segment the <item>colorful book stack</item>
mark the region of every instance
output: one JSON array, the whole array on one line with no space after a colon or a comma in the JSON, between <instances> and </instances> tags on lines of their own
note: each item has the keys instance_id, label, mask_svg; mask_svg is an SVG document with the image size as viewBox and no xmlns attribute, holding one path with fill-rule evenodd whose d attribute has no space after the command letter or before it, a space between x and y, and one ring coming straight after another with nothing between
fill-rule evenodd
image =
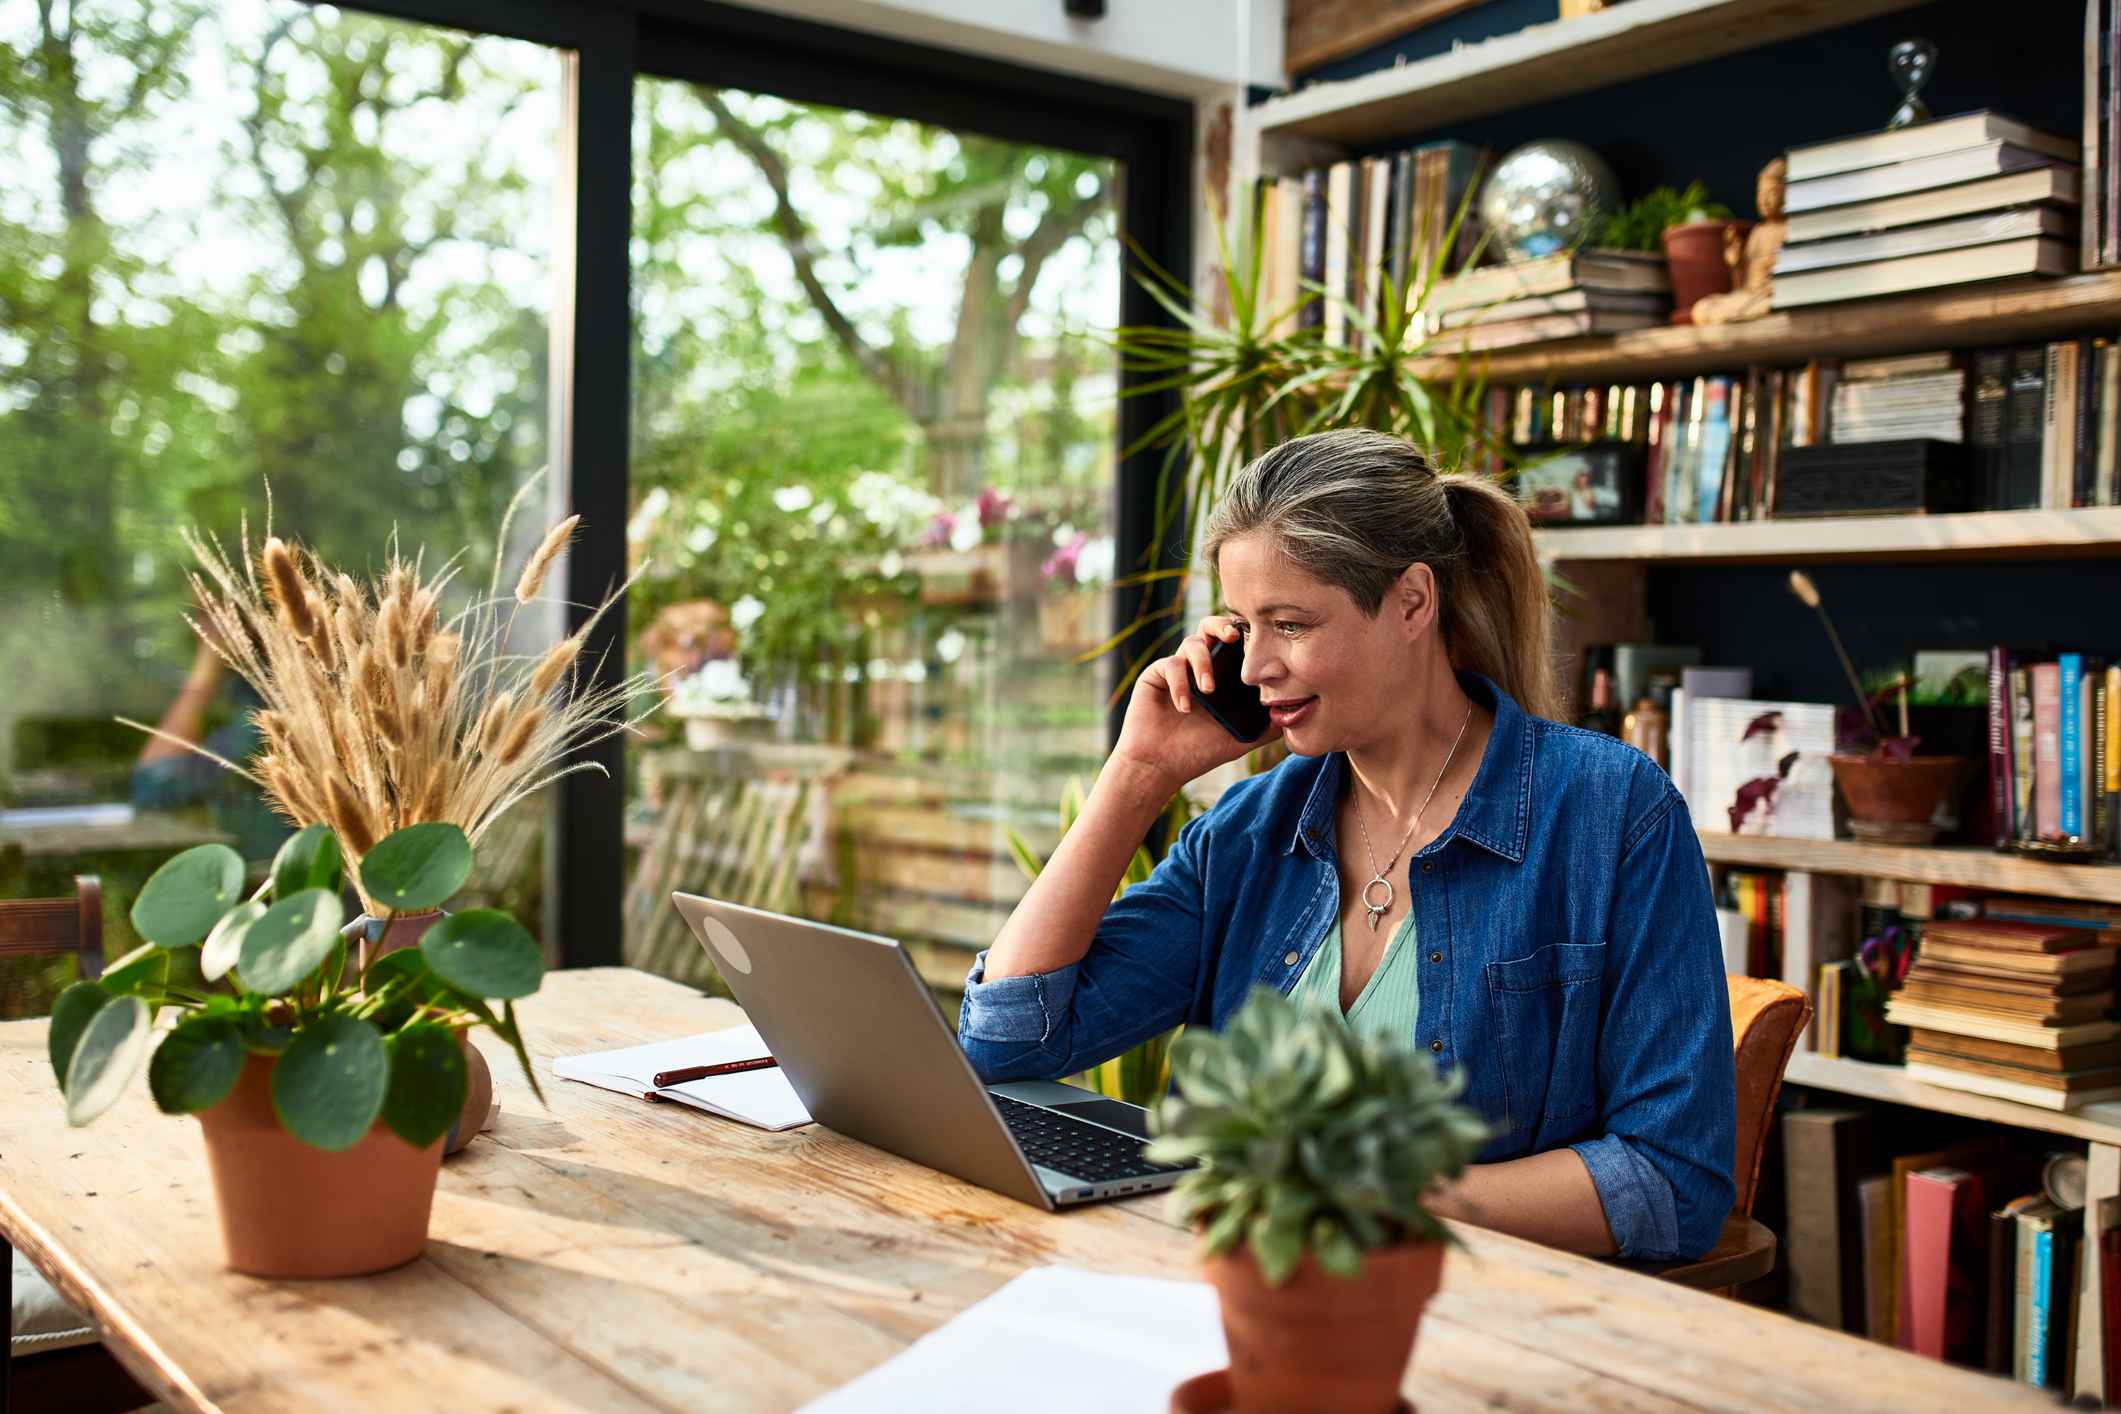
<instances>
[{"instance_id":1,"label":"colorful book stack","mask_svg":"<svg viewBox=\"0 0 2121 1414\"><path fill-rule=\"evenodd\" d=\"M1534 260L1469 270L1432 290L1427 307L1438 321L1437 348L1443 352L1476 351L1551 340L1613 333L1665 324L1670 312L1669 280L1661 254L1585 248Z\"/></svg>"},{"instance_id":2,"label":"colorful book stack","mask_svg":"<svg viewBox=\"0 0 2121 1414\"><path fill-rule=\"evenodd\" d=\"M2121 943L2121 931L1987 916L1975 920L1934 920L1925 928L1919 957L1885 1009L1888 1021L1912 1028L1905 1059L1910 1078L2054 1110L2068 1110L2090 1101L2121 1097L2121 1024L2113 1021L2116 945Z\"/></svg>"},{"instance_id":3,"label":"colorful book stack","mask_svg":"<svg viewBox=\"0 0 2121 1414\"><path fill-rule=\"evenodd\" d=\"M1788 155L1787 236L1775 268L1771 304L1782 309L2015 276L2067 274L2078 266L2079 145L1993 112L1983 111L1792 150Z\"/></svg>"},{"instance_id":4,"label":"colorful book stack","mask_svg":"<svg viewBox=\"0 0 2121 1414\"><path fill-rule=\"evenodd\" d=\"M1485 151L1456 142L1439 142L1389 155L1352 159L1261 184L1261 295L1268 311L1291 310L1302 296L1322 290L1331 295L1305 305L1299 318L1304 326L1319 326L1327 343L1340 347L1357 343L1361 332L1348 311L1362 311L1366 323L1389 288L1401 295L1433 269L1448 273L1468 261L1476 247L1476 224L1468 215L1446 251L1444 241L1485 164Z\"/></svg>"},{"instance_id":5,"label":"colorful book stack","mask_svg":"<svg viewBox=\"0 0 2121 1414\"><path fill-rule=\"evenodd\" d=\"M1989 809L1995 847L2068 855L2083 859L2121 860L2121 667L2074 651L2047 656L2021 654L1998 646L1989 654Z\"/></svg>"},{"instance_id":6,"label":"colorful book stack","mask_svg":"<svg viewBox=\"0 0 2121 1414\"><path fill-rule=\"evenodd\" d=\"M1836 444L1928 439L1958 443L1964 436L1966 371L1953 366L1950 353L1937 352L1889 358L1847 362L1832 390L1831 441Z\"/></svg>"}]
</instances>

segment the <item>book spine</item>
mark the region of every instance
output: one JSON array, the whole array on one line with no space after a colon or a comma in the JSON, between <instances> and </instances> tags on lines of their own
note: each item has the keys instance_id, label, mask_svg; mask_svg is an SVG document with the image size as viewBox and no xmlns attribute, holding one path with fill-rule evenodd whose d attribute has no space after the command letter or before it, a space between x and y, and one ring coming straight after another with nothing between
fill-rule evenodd
<instances>
[{"instance_id":1,"label":"book spine","mask_svg":"<svg viewBox=\"0 0 2121 1414\"><path fill-rule=\"evenodd\" d=\"M2028 1382L2032 1348L2032 1298L2034 1279L2034 1256L2037 1234L2034 1224L2028 1217L2021 1215L2015 1219L2015 1246L2011 1372L2014 1380Z\"/></svg>"},{"instance_id":2,"label":"book spine","mask_svg":"<svg viewBox=\"0 0 2121 1414\"><path fill-rule=\"evenodd\" d=\"M2012 731L2012 771L2014 838L2025 841L2032 838L2036 823L2033 808L2035 741L2036 734L2030 670L2019 666L2011 671Z\"/></svg>"},{"instance_id":3,"label":"book spine","mask_svg":"<svg viewBox=\"0 0 2121 1414\"><path fill-rule=\"evenodd\" d=\"M2057 678L2059 750L2059 798L2058 833L2066 839L2081 840L2084 836L2084 725L2081 707L2081 690L2083 682L2083 659L2080 653L2063 653L2057 660Z\"/></svg>"},{"instance_id":4,"label":"book spine","mask_svg":"<svg viewBox=\"0 0 2121 1414\"><path fill-rule=\"evenodd\" d=\"M2086 843L2103 853L2110 829L2108 797L2105 788L2109 767L2108 742L2111 710L2107 692L2106 672L2093 667L2086 673L2085 688L2090 708L2083 718L2089 735L2084 752L2086 767Z\"/></svg>"},{"instance_id":5,"label":"book spine","mask_svg":"<svg viewBox=\"0 0 2121 1414\"><path fill-rule=\"evenodd\" d=\"M2121 663L2106 669L2107 715L2103 790L2108 802L2107 819L2108 832L2102 844L2109 858L2121 860Z\"/></svg>"},{"instance_id":6,"label":"book spine","mask_svg":"<svg viewBox=\"0 0 2121 1414\"><path fill-rule=\"evenodd\" d=\"M1998 849L2005 847L2012 837L2011 728L2009 713L2009 652L2003 646L1993 646L1988 653L1988 703L1989 801L1992 841Z\"/></svg>"},{"instance_id":7,"label":"book spine","mask_svg":"<svg viewBox=\"0 0 2121 1414\"><path fill-rule=\"evenodd\" d=\"M2034 1233L2030 1313L2025 1382L2036 1387L2045 1387L2049 1384L2048 1351L2051 1314L2050 1299L2052 1285L2054 1232L2050 1226L2038 1230Z\"/></svg>"},{"instance_id":8,"label":"book spine","mask_svg":"<svg viewBox=\"0 0 2121 1414\"><path fill-rule=\"evenodd\" d=\"M1980 508L1998 508L2003 502L2006 414L2009 395L2010 355L2008 349L1987 349L1976 353L1973 364L1970 429L1976 491Z\"/></svg>"},{"instance_id":9,"label":"book spine","mask_svg":"<svg viewBox=\"0 0 2121 1414\"><path fill-rule=\"evenodd\" d=\"M2060 833L2061 803L2061 700L2058 664L2042 662L2031 669L2033 716L2034 832L2037 838L2052 838Z\"/></svg>"},{"instance_id":10,"label":"book spine","mask_svg":"<svg viewBox=\"0 0 2121 1414\"><path fill-rule=\"evenodd\" d=\"M2045 349L2039 345L2027 345L2013 351L2007 414L2007 437L2002 488L1995 509L2034 509L2041 505L2042 420L2045 400Z\"/></svg>"},{"instance_id":11,"label":"book spine","mask_svg":"<svg viewBox=\"0 0 2121 1414\"><path fill-rule=\"evenodd\" d=\"M2103 36L2101 24L2102 0L2086 0L2082 71L2083 100L2080 147L2083 179L2087 191L2081 208L2079 258L2081 269L2092 270L2100 264L2103 251L2103 203L2097 198L2101 130L2104 117L2101 92Z\"/></svg>"},{"instance_id":12,"label":"book spine","mask_svg":"<svg viewBox=\"0 0 2121 1414\"><path fill-rule=\"evenodd\" d=\"M1908 1348L1918 1355L1943 1361L1947 1354L1947 1297L1952 1225L1957 1189L1943 1174L1920 1171L1907 1175L1906 1198L1908 1289L1910 1297Z\"/></svg>"},{"instance_id":13,"label":"book spine","mask_svg":"<svg viewBox=\"0 0 2121 1414\"><path fill-rule=\"evenodd\" d=\"M2083 337L2074 344L2074 426L2072 440L2074 460L2071 470L2073 507L2093 505L2096 493L2094 482L2097 425L2095 414L2100 387L2099 360L2106 341Z\"/></svg>"},{"instance_id":14,"label":"book spine","mask_svg":"<svg viewBox=\"0 0 2121 1414\"><path fill-rule=\"evenodd\" d=\"M2042 400L2040 455L2040 507L2050 509L2066 507L2067 499L2058 499L2058 467L2061 458L2065 416L2062 404L2064 381L2065 344L2058 341L2045 345L2043 352Z\"/></svg>"}]
</instances>

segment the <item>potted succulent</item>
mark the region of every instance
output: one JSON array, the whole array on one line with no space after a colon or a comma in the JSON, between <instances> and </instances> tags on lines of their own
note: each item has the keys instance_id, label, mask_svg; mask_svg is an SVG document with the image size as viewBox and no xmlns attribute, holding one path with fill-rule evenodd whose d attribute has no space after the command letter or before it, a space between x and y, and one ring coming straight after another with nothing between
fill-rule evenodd
<instances>
[{"instance_id":1,"label":"potted succulent","mask_svg":"<svg viewBox=\"0 0 2121 1414\"><path fill-rule=\"evenodd\" d=\"M473 1084L463 1032L485 1026L513 1046L534 1086L512 1004L539 987L544 968L538 944L511 916L489 908L456 913L424 931L418 946L353 967L356 940L343 935L342 868L334 836L313 823L282 846L264 883L246 899L242 858L224 844L197 846L166 861L144 885L130 916L146 943L94 980L74 983L55 1002L48 1049L72 1124L86 1124L117 1101L145 1058L153 1102L167 1114L196 1114L202 1125L229 1267L269 1278L353 1276L402 1264L422 1251L444 1140L459 1123ZM362 862L362 891L417 911L432 908L461 888L473 856L455 824L415 823L377 843ZM189 953L205 988L174 982L172 962Z\"/></svg>"},{"instance_id":2,"label":"potted succulent","mask_svg":"<svg viewBox=\"0 0 2121 1414\"><path fill-rule=\"evenodd\" d=\"M1379 1414L1393 1407L1425 1306L1439 1285L1448 1229L1423 1206L1433 1184L1460 1174L1489 1134L1482 1119L1455 1101L1461 1085L1408 1045L1360 1036L1328 1011L1308 1010L1263 987L1219 1033L1189 1028L1172 1046L1174 1093L1154 1109L1148 1158L1156 1162L1199 1162L1174 1190L1178 1213L1201 1231L1206 1274L1217 1290L1231 1361L1229 1370L1190 1381L1174 1394L1174 1409L1313 1410L1325 1414Z\"/></svg>"},{"instance_id":3,"label":"potted succulent","mask_svg":"<svg viewBox=\"0 0 2121 1414\"><path fill-rule=\"evenodd\" d=\"M1968 762L1962 755L1917 755L1922 739L1908 732L1906 678L1898 678L1888 691L1899 691L1901 732L1888 735L1879 716L1876 698L1866 692L1809 576L1793 570L1789 581L1793 594L1817 612L1854 691L1857 711L1847 715L1837 735L1841 749L1829 758L1836 783L1847 805L1850 832L1857 838L1880 843L1929 844L1937 837L1936 814L1957 789Z\"/></svg>"}]
</instances>

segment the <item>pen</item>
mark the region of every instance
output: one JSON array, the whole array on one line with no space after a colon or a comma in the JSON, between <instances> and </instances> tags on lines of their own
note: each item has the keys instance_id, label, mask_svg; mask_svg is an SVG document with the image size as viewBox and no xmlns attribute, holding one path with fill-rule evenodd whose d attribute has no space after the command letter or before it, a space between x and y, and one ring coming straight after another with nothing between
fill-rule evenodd
<instances>
[{"instance_id":1,"label":"pen","mask_svg":"<svg viewBox=\"0 0 2121 1414\"><path fill-rule=\"evenodd\" d=\"M655 1087L660 1088L720 1075L773 1067L778 1065L774 1057L768 1056L709 1065L689 1067L657 1073L652 1077Z\"/></svg>"}]
</instances>

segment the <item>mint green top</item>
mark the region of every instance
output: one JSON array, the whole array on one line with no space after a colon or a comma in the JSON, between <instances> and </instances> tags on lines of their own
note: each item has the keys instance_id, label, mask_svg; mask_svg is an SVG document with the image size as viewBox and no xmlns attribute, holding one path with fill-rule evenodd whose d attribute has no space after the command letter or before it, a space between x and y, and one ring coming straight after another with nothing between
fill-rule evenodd
<instances>
[{"instance_id":1,"label":"mint green top","mask_svg":"<svg viewBox=\"0 0 2121 1414\"><path fill-rule=\"evenodd\" d=\"M1414 913L1411 909L1389 941L1377 967L1343 1018L1348 1024L1364 1035L1405 1040L1413 1035L1419 1011L1418 976L1418 949L1415 936ZM1291 998L1300 1004L1321 1006L1338 1014L1342 977L1342 925L1337 917L1291 990Z\"/></svg>"}]
</instances>

